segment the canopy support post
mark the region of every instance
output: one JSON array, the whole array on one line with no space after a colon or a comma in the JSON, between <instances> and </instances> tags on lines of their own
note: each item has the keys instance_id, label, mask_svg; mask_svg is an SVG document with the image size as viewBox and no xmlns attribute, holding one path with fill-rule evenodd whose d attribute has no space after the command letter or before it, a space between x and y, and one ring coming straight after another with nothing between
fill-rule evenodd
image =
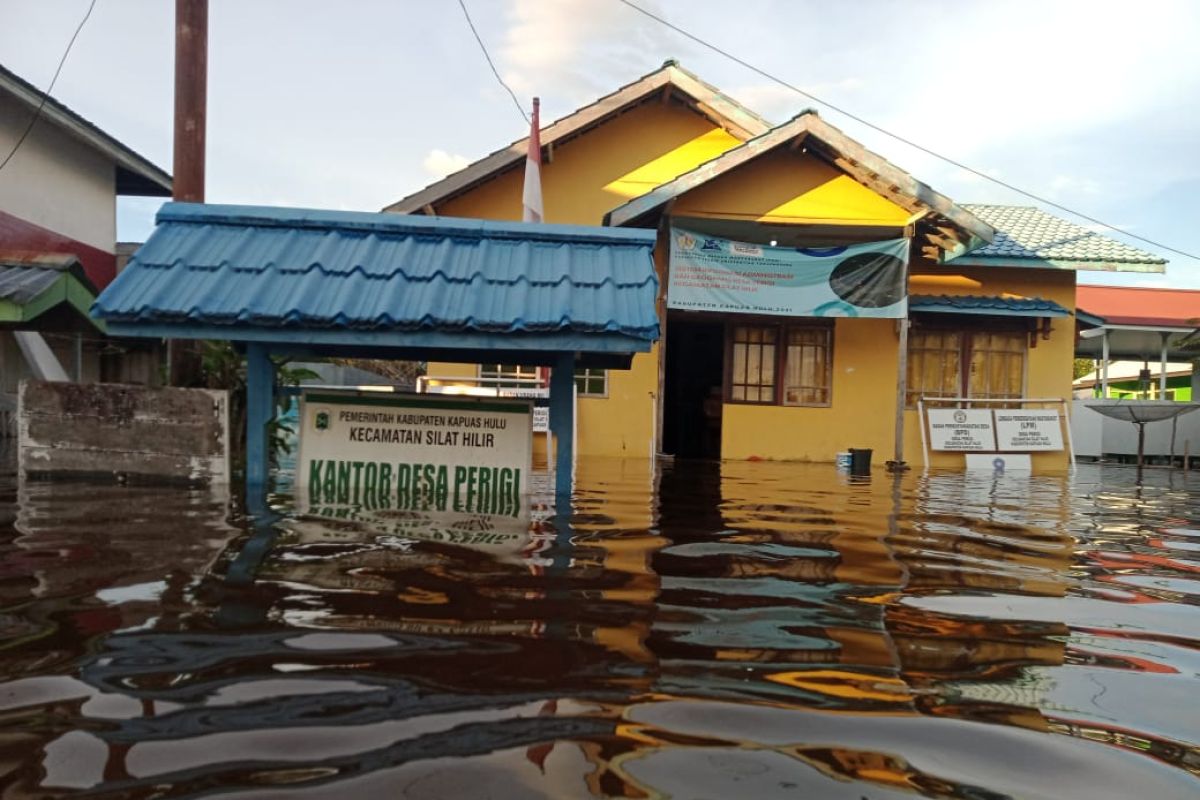
<instances>
[{"instance_id":1,"label":"canopy support post","mask_svg":"<svg viewBox=\"0 0 1200 800\"><path fill-rule=\"evenodd\" d=\"M1160 367L1159 384L1159 400L1166 400L1166 394L1168 382L1167 377L1167 369L1169 349L1168 344L1171 333L1160 333L1161 339Z\"/></svg>"},{"instance_id":2,"label":"canopy support post","mask_svg":"<svg viewBox=\"0 0 1200 800\"><path fill-rule=\"evenodd\" d=\"M247 387L246 410L246 485L248 495L260 493L267 487L269 464L269 438L268 425L274 414L274 402L275 368L266 346L261 343L249 342L246 346L246 381Z\"/></svg>"},{"instance_id":3,"label":"canopy support post","mask_svg":"<svg viewBox=\"0 0 1200 800\"><path fill-rule=\"evenodd\" d=\"M1108 335L1108 330L1104 330L1101 338L1102 342L1101 371L1101 398L1107 399L1109 395L1108 372L1110 353L1110 345Z\"/></svg>"},{"instance_id":4,"label":"canopy support post","mask_svg":"<svg viewBox=\"0 0 1200 800\"><path fill-rule=\"evenodd\" d=\"M552 368L550 379L550 423L555 442L555 482L556 504L564 502L569 504L573 486L574 444L574 380L575 358L574 353L564 353L557 356Z\"/></svg>"}]
</instances>

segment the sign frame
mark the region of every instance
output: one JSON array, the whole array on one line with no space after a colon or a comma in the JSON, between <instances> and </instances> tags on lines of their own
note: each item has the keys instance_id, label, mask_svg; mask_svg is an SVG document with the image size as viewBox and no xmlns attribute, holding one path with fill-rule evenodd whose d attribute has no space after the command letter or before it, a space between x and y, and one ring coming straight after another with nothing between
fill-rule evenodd
<instances>
[{"instance_id":1,"label":"sign frame","mask_svg":"<svg viewBox=\"0 0 1200 800\"><path fill-rule=\"evenodd\" d=\"M311 434L306 438L310 424L317 425L318 404L331 408L351 406L382 414L399 409L413 409L415 418L428 417L430 426L438 418L441 436L426 436L430 428L413 423L416 437L426 441L416 443L384 442L384 446L395 449L395 455L389 454L396 474L396 491L392 491L389 478L389 497L402 490L401 474L406 466L433 466L436 475L441 467L456 476L456 466L468 469L519 469L515 491L520 498L528 495L531 487L533 437L532 426L533 400L521 398L476 397L460 395L444 396L434 394L331 389L315 386L304 388L299 394L299 425L294 485L296 492L311 496L309 461L315 448ZM504 465L489 462L484 453L472 450L464 451L477 457L454 462L429 448L448 445L427 443L432 439L445 439L458 446L462 428L451 424L457 419L465 419L470 415L515 415L519 421L507 438L521 437L516 458ZM459 484L456 479L449 483L449 491L457 495ZM422 461L421 447L434 454ZM467 431L481 437L480 428ZM414 473L412 486L416 492L417 480ZM365 443L378 450L378 442ZM468 441L464 435L461 444L465 448Z\"/></svg>"}]
</instances>

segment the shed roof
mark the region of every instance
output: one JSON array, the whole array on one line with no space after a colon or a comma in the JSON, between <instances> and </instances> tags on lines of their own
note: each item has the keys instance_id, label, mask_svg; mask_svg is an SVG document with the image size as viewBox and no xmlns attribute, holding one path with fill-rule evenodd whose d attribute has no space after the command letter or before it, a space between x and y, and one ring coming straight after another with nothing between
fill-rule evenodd
<instances>
[{"instance_id":1,"label":"shed roof","mask_svg":"<svg viewBox=\"0 0 1200 800\"><path fill-rule=\"evenodd\" d=\"M589 227L298 209L171 203L161 208L154 233L96 302L92 314L111 323L114 333L415 347L465 347L487 342L484 346L631 352L646 350L659 335L655 304L657 281L652 262L653 233ZM498 339L487 334L514 334Z\"/></svg>"},{"instance_id":2,"label":"shed roof","mask_svg":"<svg viewBox=\"0 0 1200 800\"><path fill-rule=\"evenodd\" d=\"M1167 262L1162 258L1053 215L1035 207L973 204L964 204L965 208L994 227L998 233L991 243L953 259L956 265L996 265L1048 267L1063 269L1162 273Z\"/></svg>"},{"instance_id":3,"label":"shed roof","mask_svg":"<svg viewBox=\"0 0 1200 800\"><path fill-rule=\"evenodd\" d=\"M838 168L860 183L911 212L929 212L937 219L944 220L959 232L956 237L949 237L950 228L938 228L934 235L939 249L950 250L977 245L991 240L994 232L991 227L966 209L878 155L870 151L824 120L814 110L806 110L788 122L771 129L676 178L611 210L605 217L605 224L617 226L638 224L676 198L718 177L783 146L794 147L801 145Z\"/></svg>"},{"instance_id":4,"label":"shed roof","mask_svg":"<svg viewBox=\"0 0 1200 800\"><path fill-rule=\"evenodd\" d=\"M32 115L41 106L38 124L47 123L57 126L113 161L116 168L116 194L140 196L170 196L172 192L172 179L171 175L51 96L42 91L0 64L0 91L8 94L29 108Z\"/></svg>"},{"instance_id":5,"label":"shed roof","mask_svg":"<svg viewBox=\"0 0 1200 800\"><path fill-rule=\"evenodd\" d=\"M1079 285L1076 290L1076 304L1079 309L1103 320L1104 324L1174 329L1187 329L1200 327L1200 290L1158 288Z\"/></svg>"},{"instance_id":6,"label":"shed roof","mask_svg":"<svg viewBox=\"0 0 1200 800\"><path fill-rule=\"evenodd\" d=\"M21 326L36 320L46 312L65 304L90 322L87 309L95 298L95 289L75 256L67 254L0 251L0 323Z\"/></svg>"},{"instance_id":7,"label":"shed roof","mask_svg":"<svg viewBox=\"0 0 1200 800\"><path fill-rule=\"evenodd\" d=\"M651 98L675 97L739 139L746 140L767 131L770 123L682 67L675 60L668 60L658 69L542 128L540 132L540 141L543 148L567 141L636 104ZM529 137L523 137L456 172L386 207L385 212L416 213L452 198L524 161L527 156Z\"/></svg>"}]
</instances>

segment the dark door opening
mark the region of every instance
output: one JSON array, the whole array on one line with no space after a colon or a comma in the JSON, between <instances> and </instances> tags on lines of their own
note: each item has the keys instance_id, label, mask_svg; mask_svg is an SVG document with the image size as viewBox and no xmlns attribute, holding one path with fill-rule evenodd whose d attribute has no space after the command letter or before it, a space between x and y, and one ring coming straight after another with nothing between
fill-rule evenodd
<instances>
[{"instance_id":1,"label":"dark door opening","mask_svg":"<svg viewBox=\"0 0 1200 800\"><path fill-rule=\"evenodd\" d=\"M721 416L724 386L724 328L722 322L669 319L668 323L665 374L665 391L663 421L663 452L683 458L720 458Z\"/></svg>"}]
</instances>

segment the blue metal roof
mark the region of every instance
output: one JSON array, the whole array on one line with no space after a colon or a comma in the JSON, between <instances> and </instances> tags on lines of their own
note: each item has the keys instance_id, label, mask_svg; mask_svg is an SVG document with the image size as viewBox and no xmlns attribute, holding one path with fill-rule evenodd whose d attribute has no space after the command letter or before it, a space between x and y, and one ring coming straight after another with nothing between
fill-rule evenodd
<instances>
[{"instance_id":1,"label":"blue metal roof","mask_svg":"<svg viewBox=\"0 0 1200 800\"><path fill-rule=\"evenodd\" d=\"M156 230L92 307L93 316L125 325L237 328L241 331L272 329L379 332L614 334L646 342L657 340L659 329L655 307L658 285L653 263L654 231L370 213L171 203L158 213Z\"/></svg>"},{"instance_id":2,"label":"blue metal roof","mask_svg":"<svg viewBox=\"0 0 1200 800\"><path fill-rule=\"evenodd\" d=\"M963 295L954 296L946 295L910 295L909 300L909 312L970 314L983 315L1043 317L1066 317L1071 315L1070 311L1055 302L1038 298L1010 298L995 296Z\"/></svg>"}]
</instances>

